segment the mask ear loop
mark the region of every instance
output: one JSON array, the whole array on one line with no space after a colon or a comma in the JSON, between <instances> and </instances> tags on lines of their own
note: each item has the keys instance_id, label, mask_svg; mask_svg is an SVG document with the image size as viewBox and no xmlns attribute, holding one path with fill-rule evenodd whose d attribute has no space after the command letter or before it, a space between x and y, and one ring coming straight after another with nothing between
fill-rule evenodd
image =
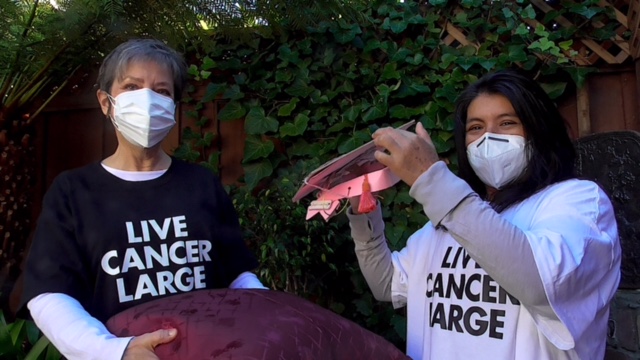
<instances>
[{"instance_id":1,"label":"mask ear loop","mask_svg":"<svg viewBox=\"0 0 640 360\"><path fill-rule=\"evenodd\" d=\"M115 110L116 101L115 98L105 91L105 93L107 96L109 101L109 105L106 116L111 122L116 129L119 130L119 128L115 120L115 117L111 115L113 109L114 112Z\"/></svg>"}]
</instances>

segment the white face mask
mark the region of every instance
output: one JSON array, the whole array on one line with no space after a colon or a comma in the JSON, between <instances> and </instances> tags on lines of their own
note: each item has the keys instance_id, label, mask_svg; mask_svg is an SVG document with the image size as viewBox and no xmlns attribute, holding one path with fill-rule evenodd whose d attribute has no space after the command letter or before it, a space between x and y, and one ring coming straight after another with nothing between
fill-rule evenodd
<instances>
[{"instance_id":1,"label":"white face mask","mask_svg":"<svg viewBox=\"0 0 640 360\"><path fill-rule=\"evenodd\" d=\"M526 167L529 159L525 150L526 141L524 137L517 135L503 135L490 133L486 133L478 139L474 141L467 146L467 154L471 167L483 183L496 189L500 189L521 175Z\"/></svg>"},{"instance_id":2,"label":"white face mask","mask_svg":"<svg viewBox=\"0 0 640 360\"><path fill-rule=\"evenodd\" d=\"M114 106L114 115L112 120L117 130L131 143L145 148L149 148L154 146L163 140L175 124L175 103L171 98L161 95L148 88L139 89L139 90L123 92L114 98L109 96Z\"/></svg>"}]
</instances>

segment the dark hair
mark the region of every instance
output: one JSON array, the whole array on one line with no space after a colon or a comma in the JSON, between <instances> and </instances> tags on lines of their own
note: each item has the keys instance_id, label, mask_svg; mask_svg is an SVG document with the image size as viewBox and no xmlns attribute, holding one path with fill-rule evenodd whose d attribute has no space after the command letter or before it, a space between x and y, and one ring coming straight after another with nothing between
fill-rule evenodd
<instances>
[{"instance_id":1,"label":"dark hair","mask_svg":"<svg viewBox=\"0 0 640 360\"><path fill-rule=\"evenodd\" d=\"M174 101L180 101L186 83L187 75L186 63L181 55L161 41L153 39L133 39L119 45L109 54L105 58L100 68L97 81L100 90L110 93L114 80L122 77L128 66L131 62L138 61L152 61L167 68L171 72L174 85Z\"/></svg>"},{"instance_id":2,"label":"dark hair","mask_svg":"<svg viewBox=\"0 0 640 360\"><path fill-rule=\"evenodd\" d=\"M526 150L530 159L524 172L511 183L498 191L490 201L496 211L501 212L510 206L523 200L549 185L575 177L574 166L576 155L575 149L569 134L567 125L553 102L539 84L516 70L502 70L485 76L464 90L457 99L454 118L455 124L454 134L459 164L459 176L470 184L473 190L485 199L486 187L471 168L467 155L465 142L466 132L467 111L472 101L482 94L501 95L509 100L522 124L527 138Z\"/></svg>"}]
</instances>

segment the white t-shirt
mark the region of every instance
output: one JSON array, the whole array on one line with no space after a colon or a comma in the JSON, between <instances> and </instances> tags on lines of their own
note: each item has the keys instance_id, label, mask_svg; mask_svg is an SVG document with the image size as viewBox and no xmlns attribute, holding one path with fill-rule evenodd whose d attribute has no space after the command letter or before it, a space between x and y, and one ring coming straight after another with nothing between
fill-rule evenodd
<instances>
[{"instance_id":1,"label":"white t-shirt","mask_svg":"<svg viewBox=\"0 0 640 360\"><path fill-rule=\"evenodd\" d=\"M609 302L614 295L619 281L620 251L617 236L617 229L610 201L596 184L590 181L568 180L551 186L498 215L524 232L533 252L536 265L552 310L552 314L522 305L510 295L469 256L466 251L450 234L454 226L460 227L465 222L458 218L450 229L435 229L431 222L412 235L405 248L392 254L394 271L391 286L391 294L395 306L408 305L407 355L417 360L476 359L551 360L572 359L602 359L605 351ZM469 219L470 224L479 219ZM516 260L520 254L512 254Z\"/></svg>"}]
</instances>

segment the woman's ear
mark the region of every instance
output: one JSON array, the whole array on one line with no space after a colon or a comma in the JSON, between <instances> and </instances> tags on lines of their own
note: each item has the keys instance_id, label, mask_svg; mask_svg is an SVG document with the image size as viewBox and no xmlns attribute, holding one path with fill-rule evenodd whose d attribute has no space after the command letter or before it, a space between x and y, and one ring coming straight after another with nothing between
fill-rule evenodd
<instances>
[{"instance_id":1,"label":"woman's ear","mask_svg":"<svg viewBox=\"0 0 640 360\"><path fill-rule=\"evenodd\" d=\"M109 95L104 91L99 89L96 94L101 108L104 115L108 117L109 113L111 109L111 102L109 98Z\"/></svg>"}]
</instances>

